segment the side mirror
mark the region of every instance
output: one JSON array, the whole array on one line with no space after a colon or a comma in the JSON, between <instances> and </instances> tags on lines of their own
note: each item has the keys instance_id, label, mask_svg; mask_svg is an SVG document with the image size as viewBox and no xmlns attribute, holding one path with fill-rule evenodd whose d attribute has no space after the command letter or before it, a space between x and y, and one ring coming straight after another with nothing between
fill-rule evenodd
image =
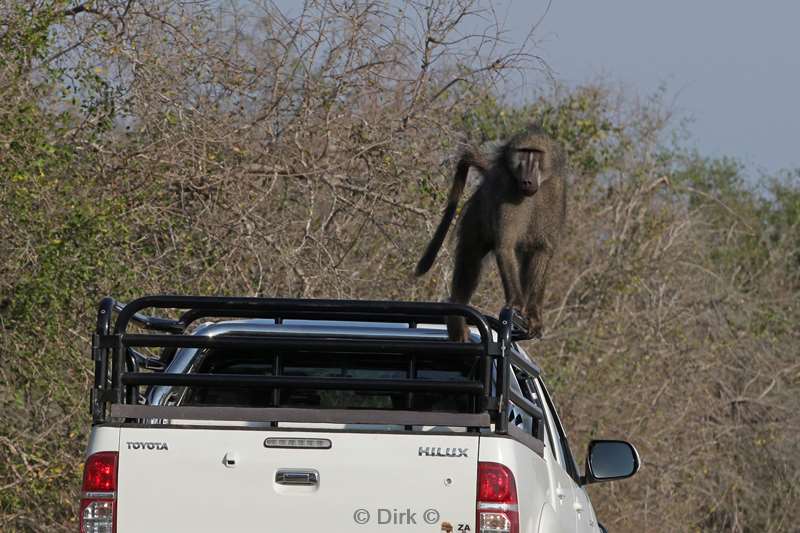
<instances>
[{"instance_id":1,"label":"side mirror","mask_svg":"<svg viewBox=\"0 0 800 533\"><path fill-rule=\"evenodd\" d=\"M640 466L640 461L638 453L632 444L624 441L612 440L594 440L589 443L585 471L582 485L599 482L623 479L631 476L637 472Z\"/></svg>"}]
</instances>

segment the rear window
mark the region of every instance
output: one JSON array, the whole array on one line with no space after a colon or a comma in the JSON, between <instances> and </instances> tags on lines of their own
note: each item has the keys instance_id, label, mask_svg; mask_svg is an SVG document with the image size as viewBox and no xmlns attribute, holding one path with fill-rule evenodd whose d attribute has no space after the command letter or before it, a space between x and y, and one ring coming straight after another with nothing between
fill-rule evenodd
<instances>
[{"instance_id":1,"label":"rear window","mask_svg":"<svg viewBox=\"0 0 800 533\"><path fill-rule=\"evenodd\" d=\"M400 392L302 389L296 388L282 388L276 392L272 387L187 387L181 405L265 407L289 407L335 409L381 409L454 412L473 412L473 399L464 394L423 392ZM275 361L278 354L281 367L280 375L331 378L374 379L406 379L410 377L410 357L399 355L373 354L309 353L277 353L260 350L208 350L201 354L193 373L264 375L269 376L275 375ZM416 357L416 380L446 380L463 381L475 379L478 359Z\"/></svg>"}]
</instances>

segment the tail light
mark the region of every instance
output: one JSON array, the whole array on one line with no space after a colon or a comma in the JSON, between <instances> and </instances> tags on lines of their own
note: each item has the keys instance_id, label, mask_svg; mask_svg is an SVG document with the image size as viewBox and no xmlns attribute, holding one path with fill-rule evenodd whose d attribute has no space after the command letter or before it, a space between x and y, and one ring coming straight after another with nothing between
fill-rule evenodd
<instances>
[{"instance_id":1,"label":"tail light","mask_svg":"<svg viewBox=\"0 0 800 533\"><path fill-rule=\"evenodd\" d=\"M81 533L114 533L116 529L116 501L118 458L118 452L98 452L88 457L84 466L84 470L79 520Z\"/></svg>"},{"instance_id":2,"label":"tail light","mask_svg":"<svg viewBox=\"0 0 800 533\"><path fill-rule=\"evenodd\" d=\"M490 462L478 462L477 518L477 533L519 533L518 501L515 480L512 472L502 464Z\"/></svg>"}]
</instances>

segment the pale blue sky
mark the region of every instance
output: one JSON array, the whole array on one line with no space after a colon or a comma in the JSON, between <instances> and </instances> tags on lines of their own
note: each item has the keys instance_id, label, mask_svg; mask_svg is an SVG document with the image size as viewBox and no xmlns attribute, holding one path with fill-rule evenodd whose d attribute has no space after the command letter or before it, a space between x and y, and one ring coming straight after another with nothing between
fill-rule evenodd
<instances>
[{"instance_id":1,"label":"pale blue sky","mask_svg":"<svg viewBox=\"0 0 800 533\"><path fill-rule=\"evenodd\" d=\"M610 82L623 84L631 93L648 96L665 83L679 117L692 117L690 144L707 156L734 156L745 163L752 177L785 169L800 168L800 0L552 0L549 10L534 35L535 51L547 61L557 80L571 86L602 78ZM493 5L509 31L506 38L520 43L535 22L543 16L549 0L483 0L482 5ZM298 0L273 0L289 13L298 9ZM540 83L530 77L531 95Z\"/></svg>"},{"instance_id":2,"label":"pale blue sky","mask_svg":"<svg viewBox=\"0 0 800 533\"><path fill-rule=\"evenodd\" d=\"M547 60L558 80L573 85L600 77L621 82L629 89L643 95L651 94L662 82L666 84L679 112L695 119L690 128L693 143L705 155L732 155L742 160L755 177L761 173L800 167L800 0L766 0L762 2L736 0L553 0L551 6L536 34L537 52ZM503 0L495 3L501 14L508 13L507 23L512 39L522 39L544 12L547 0Z\"/></svg>"}]
</instances>

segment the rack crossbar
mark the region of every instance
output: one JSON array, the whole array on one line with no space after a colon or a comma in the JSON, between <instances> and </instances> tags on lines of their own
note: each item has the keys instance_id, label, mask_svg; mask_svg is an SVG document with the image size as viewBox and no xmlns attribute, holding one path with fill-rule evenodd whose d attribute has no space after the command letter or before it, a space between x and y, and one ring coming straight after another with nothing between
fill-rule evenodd
<instances>
[{"instance_id":1,"label":"rack crossbar","mask_svg":"<svg viewBox=\"0 0 800 533\"><path fill-rule=\"evenodd\" d=\"M270 388L274 387L337 390L386 391L409 392L445 392L479 394L483 393L483 384L476 381L445 381L439 380L324 378L293 376L263 376L240 374L169 374L128 372L122 374L121 380L124 385L189 386L237 386Z\"/></svg>"},{"instance_id":2,"label":"rack crossbar","mask_svg":"<svg viewBox=\"0 0 800 533\"><path fill-rule=\"evenodd\" d=\"M376 356L402 354L429 355L448 357L481 356L484 352L483 345L475 343L459 343L442 340L414 340L398 338L376 337L371 338L331 337L290 336L285 334L265 335L228 335L215 337L194 335L127 334L122 337L123 344L129 347L234 348L268 348L282 350L295 350L311 352L331 352L368 353Z\"/></svg>"},{"instance_id":3,"label":"rack crossbar","mask_svg":"<svg viewBox=\"0 0 800 533\"><path fill-rule=\"evenodd\" d=\"M313 318L331 320L355 320L377 322L418 322L421 318L430 319L440 323L447 316L462 316L478 328L483 342L487 348L491 338L490 329L485 317L471 306L448 303L380 301L287 299L228 297L179 296L148 296L132 301L122 308L116 322L114 332L118 334L124 334L129 323L139 311L148 308L175 309L191 309L196 315L201 311L207 311L209 316L219 314L232 317L244 312L249 317L292 319Z\"/></svg>"},{"instance_id":4,"label":"rack crossbar","mask_svg":"<svg viewBox=\"0 0 800 533\"><path fill-rule=\"evenodd\" d=\"M506 356L514 367L524 371L531 377L536 377L540 375L541 371L539 367L535 364L527 360L520 357L510 350L506 355Z\"/></svg>"},{"instance_id":5,"label":"rack crossbar","mask_svg":"<svg viewBox=\"0 0 800 533\"><path fill-rule=\"evenodd\" d=\"M540 408L522 396L513 391L510 391L509 396L510 401L518 408L539 422L537 425L537 433L536 437L540 440L543 440L543 429L544 413Z\"/></svg>"}]
</instances>

